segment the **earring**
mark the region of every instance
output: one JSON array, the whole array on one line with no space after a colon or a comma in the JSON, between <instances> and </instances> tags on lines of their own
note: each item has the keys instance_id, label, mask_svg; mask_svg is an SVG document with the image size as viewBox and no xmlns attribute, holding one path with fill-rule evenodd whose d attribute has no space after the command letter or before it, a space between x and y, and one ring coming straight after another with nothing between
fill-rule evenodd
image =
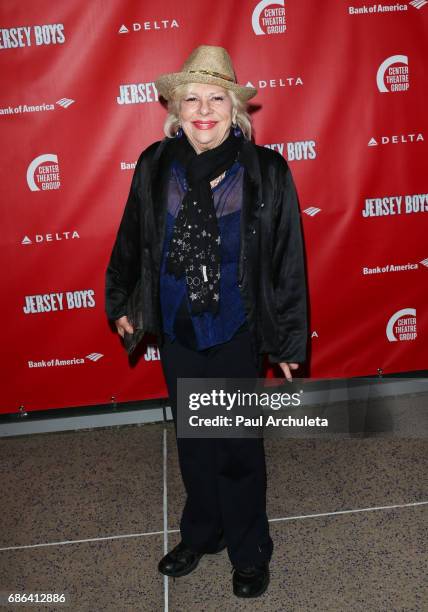
<instances>
[{"instance_id":1,"label":"earring","mask_svg":"<svg viewBox=\"0 0 428 612\"><path fill-rule=\"evenodd\" d=\"M240 128L236 123L237 122L233 122L232 125L234 136L238 138L242 136L242 132Z\"/></svg>"},{"instance_id":2,"label":"earring","mask_svg":"<svg viewBox=\"0 0 428 612\"><path fill-rule=\"evenodd\" d=\"M183 135L183 131L181 127L179 127L175 135L176 138L181 138Z\"/></svg>"}]
</instances>

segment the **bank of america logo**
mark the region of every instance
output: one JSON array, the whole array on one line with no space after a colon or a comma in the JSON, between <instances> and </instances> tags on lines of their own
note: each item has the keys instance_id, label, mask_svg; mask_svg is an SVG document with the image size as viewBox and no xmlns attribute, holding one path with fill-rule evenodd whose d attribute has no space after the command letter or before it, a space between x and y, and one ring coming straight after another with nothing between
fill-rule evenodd
<instances>
[{"instance_id":1,"label":"bank of america logo","mask_svg":"<svg viewBox=\"0 0 428 612\"><path fill-rule=\"evenodd\" d=\"M118 31L119 34L128 33L129 31L129 29L124 25L122 25Z\"/></svg>"},{"instance_id":2,"label":"bank of america logo","mask_svg":"<svg viewBox=\"0 0 428 612\"><path fill-rule=\"evenodd\" d=\"M420 264L421 264L426 267L428 268L428 258L425 259L421 261L420 260Z\"/></svg>"},{"instance_id":3,"label":"bank of america logo","mask_svg":"<svg viewBox=\"0 0 428 612\"><path fill-rule=\"evenodd\" d=\"M421 9L424 5L428 4L428 0L412 0L409 4L416 8L417 9Z\"/></svg>"},{"instance_id":4,"label":"bank of america logo","mask_svg":"<svg viewBox=\"0 0 428 612\"><path fill-rule=\"evenodd\" d=\"M105 355L98 353L92 353L88 355L86 355L86 358L94 362L95 362L102 358Z\"/></svg>"},{"instance_id":5,"label":"bank of america logo","mask_svg":"<svg viewBox=\"0 0 428 612\"><path fill-rule=\"evenodd\" d=\"M304 213L310 216L314 216L320 212L321 210L322 209L313 206L312 207L308 207L308 208L303 210Z\"/></svg>"},{"instance_id":6,"label":"bank of america logo","mask_svg":"<svg viewBox=\"0 0 428 612\"><path fill-rule=\"evenodd\" d=\"M64 108L67 108L75 102L75 100L70 99L66 98L62 98L56 102L56 104Z\"/></svg>"}]
</instances>

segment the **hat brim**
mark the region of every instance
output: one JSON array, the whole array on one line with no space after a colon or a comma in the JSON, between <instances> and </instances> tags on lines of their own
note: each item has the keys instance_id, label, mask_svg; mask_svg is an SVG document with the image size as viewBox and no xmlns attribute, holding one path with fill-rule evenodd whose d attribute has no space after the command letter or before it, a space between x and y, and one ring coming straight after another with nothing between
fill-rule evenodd
<instances>
[{"instance_id":1,"label":"hat brim","mask_svg":"<svg viewBox=\"0 0 428 612\"><path fill-rule=\"evenodd\" d=\"M178 73L173 73L162 75L155 81L155 85L160 95L166 100L170 100L176 87L183 84L194 83L213 84L232 91L238 96L238 98L245 102L254 97L257 93L257 89L250 87L245 87L218 77L204 74L195 74L197 73L188 74L182 72Z\"/></svg>"}]
</instances>

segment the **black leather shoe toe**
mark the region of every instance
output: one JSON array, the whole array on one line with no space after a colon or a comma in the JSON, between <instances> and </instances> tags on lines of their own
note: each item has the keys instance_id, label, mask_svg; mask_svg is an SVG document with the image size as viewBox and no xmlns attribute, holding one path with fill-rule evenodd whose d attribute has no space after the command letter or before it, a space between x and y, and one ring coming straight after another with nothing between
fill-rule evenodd
<instances>
[{"instance_id":1,"label":"black leather shoe toe","mask_svg":"<svg viewBox=\"0 0 428 612\"><path fill-rule=\"evenodd\" d=\"M179 577L184 576L192 572L197 566L204 553L197 553L191 550L181 541L181 542L162 558L158 565L158 569L162 574L173 577Z\"/></svg>"},{"instance_id":2,"label":"black leather shoe toe","mask_svg":"<svg viewBox=\"0 0 428 612\"><path fill-rule=\"evenodd\" d=\"M269 584L270 577L269 572L269 564L267 562L261 566L254 566L239 570L233 567L233 592L237 597L250 598L254 598L263 594L266 590Z\"/></svg>"}]
</instances>

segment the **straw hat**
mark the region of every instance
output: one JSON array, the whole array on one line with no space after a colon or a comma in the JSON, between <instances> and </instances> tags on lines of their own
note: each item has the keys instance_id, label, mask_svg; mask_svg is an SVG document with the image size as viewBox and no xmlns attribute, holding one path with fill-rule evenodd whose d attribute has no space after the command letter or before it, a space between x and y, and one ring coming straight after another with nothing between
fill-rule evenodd
<instances>
[{"instance_id":1,"label":"straw hat","mask_svg":"<svg viewBox=\"0 0 428 612\"><path fill-rule=\"evenodd\" d=\"M160 76L155 82L156 87L160 95L167 100L171 98L173 90L179 85L189 83L204 83L217 85L233 91L242 101L246 101L253 97L258 93L256 88L237 85L236 78L231 59L226 49L216 46L203 45L194 49L184 64L181 72L166 74Z\"/></svg>"}]
</instances>

